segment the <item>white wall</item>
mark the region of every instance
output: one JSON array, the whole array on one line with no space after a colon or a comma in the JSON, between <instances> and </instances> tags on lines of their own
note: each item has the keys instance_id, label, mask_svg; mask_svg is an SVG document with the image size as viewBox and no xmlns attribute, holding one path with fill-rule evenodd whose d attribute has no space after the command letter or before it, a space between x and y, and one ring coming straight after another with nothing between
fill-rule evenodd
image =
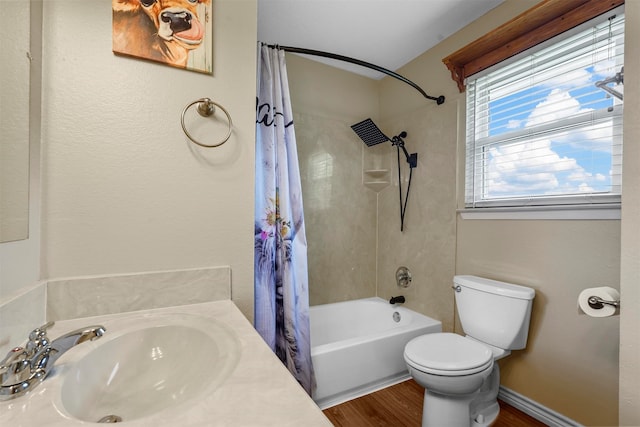
<instances>
[{"instance_id":1,"label":"white wall","mask_svg":"<svg viewBox=\"0 0 640 427\"><path fill-rule=\"evenodd\" d=\"M27 166L29 161L29 77L31 65L29 58L25 53L30 52L30 3L23 1L3 1L3 14L12 18L6 20L0 28L0 48L4 57L0 64L0 74L2 81L0 88L0 128L3 132L0 136L0 241L4 242L24 239L28 234L29 170Z\"/></svg>"},{"instance_id":2,"label":"white wall","mask_svg":"<svg viewBox=\"0 0 640 427\"><path fill-rule=\"evenodd\" d=\"M31 62L30 85L31 90L29 128L29 233L27 239L0 244L0 355L26 339L28 332L45 321L45 295L44 286L38 284L40 269L40 147L40 82L42 58L41 53L41 31L42 9L40 2L33 2L30 9L31 32L30 43Z\"/></svg>"},{"instance_id":3,"label":"white wall","mask_svg":"<svg viewBox=\"0 0 640 427\"><path fill-rule=\"evenodd\" d=\"M31 64L30 86L31 96L30 100L29 139L29 230L27 239L12 242L0 243L0 304L24 291L39 279L40 251L40 128L40 86L42 57L41 52L41 33L42 10L41 4L35 2L30 9L30 25L22 28L28 30L31 26L30 51L32 57ZM44 311L38 318L44 319Z\"/></svg>"},{"instance_id":4,"label":"white wall","mask_svg":"<svg viewBox=\"0 0 640 427\"><path fill-rule=\"evenodd\" d=\"M247 316L252 317L253 299L253 228L256 31L257 1L216 0L213 4L214 76L174 68L146 61L114 55L111 50L111 1L54 0L44 2L43 134L42 277L53 278L229 265L232 271L233 298ZM180 128L180 113L188 103L206 96L228 108L234 122L234 134L225 145L216 149L199 148L189 142ZM225 135L224 123L214 126L214 120L193 115L186 121L191 133L210 144Z\"/></svg>"}]
</instances>

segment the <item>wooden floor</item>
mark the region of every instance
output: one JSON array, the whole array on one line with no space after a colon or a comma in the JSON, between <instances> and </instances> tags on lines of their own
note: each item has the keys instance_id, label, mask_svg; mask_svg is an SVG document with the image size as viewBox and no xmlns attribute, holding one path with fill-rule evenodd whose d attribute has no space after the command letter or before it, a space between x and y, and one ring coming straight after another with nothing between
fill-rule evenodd
<instances>
[{"instance_id":1,"label":"wooden floor","mask_svg":"<svg viewBox=\"0 0 640 427\"><path fill-rule=\"evenodd\" d=\"M397 427L421 427L421 421L424 389L412 379L379 391L324 410L325 414L336 427L367 427L371 426L386 427L390 426ZM526 427L535 426L544 427L544 424L499 400L500 406L500 414L492 427Z\"/></svg>"}]
</instances>

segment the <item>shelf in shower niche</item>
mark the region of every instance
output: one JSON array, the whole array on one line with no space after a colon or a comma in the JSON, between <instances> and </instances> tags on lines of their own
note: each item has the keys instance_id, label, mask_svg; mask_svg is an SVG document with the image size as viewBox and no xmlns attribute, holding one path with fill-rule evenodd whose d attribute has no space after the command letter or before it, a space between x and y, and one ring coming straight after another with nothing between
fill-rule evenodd
<instances>
[{"instance_id":1,"label":"shelf in shower niche","mask_svg":"<svg viewBox=\"0 0 640 427\"><path fill-rule=\"evenodd\" d=\"M390 170L388 169L371 169L367 170L363 170L365 174L374 178L379 178L384 177L384 176L389 174Z\"/></svg>"},{"instance_id":2,"label":"shelf in shower niche","mask_svg":"<svg viewBox=\"0 0 640 427\"><path fill-rule=\"evenodd\" d=\"M378 192L390 185L390 181L365 181L364 184L367 187L375 191L376 192Z\"/></svg>"},{"instance_id":3,"label":"shelf in shower niche","mask_svg":"<svg viewBox=\"0 0 640 427\"><path fill-rule=\"evenodd\" d=\"M374 191L378 192L390 185L390 169L365 169L364 171L363 184Z\"/></svg>"}]
</instances>

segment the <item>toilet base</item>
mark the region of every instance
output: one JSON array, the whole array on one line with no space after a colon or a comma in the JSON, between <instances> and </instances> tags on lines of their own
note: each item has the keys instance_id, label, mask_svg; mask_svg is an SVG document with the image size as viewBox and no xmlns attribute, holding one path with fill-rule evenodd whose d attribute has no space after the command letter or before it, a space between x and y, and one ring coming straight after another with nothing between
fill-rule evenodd
<instances>
[{"instance_id":1,"label":"toilet base","mask_svg":"<svg viewBox=\"0 0 640 427\"><path fill-rule=\"evenodd\" d=\"M500 409L497 400L500 382L500 368L496 362L490 375L486 379L479 391L470 404L471 427L482 427L489 426L498 416Z\"/></svg>"},{"instance_id":2,"label":"toilet base","mask_svg":"<svg viewBox=\"0 0 640 427\"><path fill-rule=\"evenodd\" d=\"M430 392L425 389L422 418L422 427L470 427L470 414L469 412L470 404L475 395L469 395L447 396Z\"/></svg>"},{"instance_id":3,"label":"toilet base","mask_svg":"<svg viewBox=\"0 0 640 427\"><path fill-rule=\"evenodd\" d=\"M500 408L497 400L491 404L483 409L480 413L476 414L475 418L471 422L471 427L487 427L491 425L496 419L499 413Z\"/></svg>"},{"instance_id":4,"label":"toilet base","mask_svg":"<svg viewBox=\"0 0 640 427\"><path fill-rule=\"evenodd\" d=\"M474 396L467 396L466 398L459 396L454 397L439 395L434 393L430 393L425 390L422 418L422 427L489 427L496 419L500 410L497 400L488 404L484 407L472 417L469 410L471 402Z\"/></svg>"},{"instance_id":5,"label":"toilet base","mask_svg":"<svg viewBox=\"0 0 640 427\"><path fill-rule=\"evenodd\" d=\"M492 371L478 391L467 395L445 395L431 392L425 388L422 421L422 427L488 427L496 420L500 410L497 400L500 381L500 372L498 364L495 364Z\"/></svg>"}]
</instances>

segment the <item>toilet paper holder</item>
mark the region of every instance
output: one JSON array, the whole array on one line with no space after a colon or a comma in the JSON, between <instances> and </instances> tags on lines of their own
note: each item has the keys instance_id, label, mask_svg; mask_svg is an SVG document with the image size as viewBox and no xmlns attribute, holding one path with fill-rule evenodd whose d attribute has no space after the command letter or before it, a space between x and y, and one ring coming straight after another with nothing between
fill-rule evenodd
<instances>
[{"instance_id":1,"label":"toilet paper holder","mask_svg":"<svg viewBox=\"0 0 640 427\"><path fill-rule=\"evenodd\" d=\"M590 296L588 299L588 303L591 308L596 309L601 309L606 305L610 305L615 307L618 308L620 307L620 302L619 300L615 301L611 301L605 300L597 296Z\"/></svg>"}]
</instances>

